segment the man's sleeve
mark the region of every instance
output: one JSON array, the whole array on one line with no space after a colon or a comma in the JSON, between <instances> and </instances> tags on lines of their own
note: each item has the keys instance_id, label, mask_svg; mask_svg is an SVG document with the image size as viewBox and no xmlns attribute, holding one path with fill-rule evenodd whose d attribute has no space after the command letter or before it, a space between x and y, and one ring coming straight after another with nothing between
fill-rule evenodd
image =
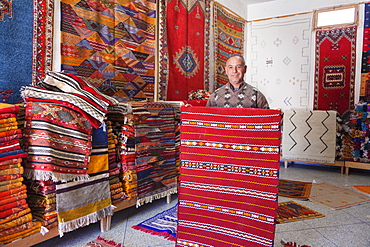
<instances>
[{"instance_id":1,"label":"man's sleeve","mask_svg":"<svg viewBox=\"0 0 370 247\"><path fill-rule=\"evenodd\" d=\"M264 95L260 92L258 92L257 103L257 107L260 108L265 109L269 109L269 104L267 100Z\"/></svg>"}]
</instances>

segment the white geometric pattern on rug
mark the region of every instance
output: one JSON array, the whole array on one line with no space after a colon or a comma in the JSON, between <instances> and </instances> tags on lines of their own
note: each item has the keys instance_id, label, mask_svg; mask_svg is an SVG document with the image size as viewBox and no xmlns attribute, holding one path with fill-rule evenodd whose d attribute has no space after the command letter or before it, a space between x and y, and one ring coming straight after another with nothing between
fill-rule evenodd
<instances>
[{"instance_id":1,"label":"white geometric pattern on rug","mask_svg":"<svg viewBox=\"0 0 370 247\"><path fill-rule=\"evenodd\" d=\"M251 22L251 64L248 69L250 77L247 81L264 93L269 100L270 107L275 109L279 108L283 110L290 109L298 109L308 110L313 108L309 102L310 63L311 28L312 18L312 13L294 16L260 21Z\"/></svg>"},{"instance_id":2,"label":"white geometric pattern on rug","mask_svg":"<svg viewBox=\"0 0 370 247\"><path fill-rule=\"evenodd\" d=\"M316 110L312 111L296 110L285 110L283 118L282 155L282 159L324 163L335 163L336 133L336 111L326 111Z\"/></svg>"}]
</instances>

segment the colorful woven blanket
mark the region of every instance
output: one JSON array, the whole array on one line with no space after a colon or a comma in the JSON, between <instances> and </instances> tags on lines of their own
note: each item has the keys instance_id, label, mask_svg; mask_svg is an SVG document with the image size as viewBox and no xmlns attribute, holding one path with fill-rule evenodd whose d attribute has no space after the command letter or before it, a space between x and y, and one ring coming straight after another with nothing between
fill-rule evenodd
<instances>
[{"instance_id":1,"label":"colorful woven blanket","mask_svg":"<svg viewBox=\"0 0 370 247\"><path fill-rule=\"evenodd\" d=\"M201 245L206 246L272 246L274 241L275 221L278 204L277 200L278 190L278 173L280 156L279 152L281 132L280 130L281 112L276 110L226 108L192 107L181 107L181 156L177 240L177 246Z\"/></svg>"},{"instance_id":2,"label":"colorful woven blanket","mask_svg":"<svg viewBox=\"0 0 370 247\"><path fill-rule=\"evenodd\" d=\"M91 141L92 127L89 121L80 114L69 108L57 104L28 102L26 108L26 116L27 122L25 132L25 149L28 154L27 162L24 165L26 169L25 176L31 179L40 180L67 181L76 179L79 180L88 179L87 171L87 167L92 146Z\"/></svg>"},{"instance_id":3,"label":"colorful woven blanket","mask_svg":"<svg viewBox=\"0 0 370 247\"><path fill-rule=\"evenodd\" d=\"M154 199L158 199L177 192L176 154L175 145L175 133L174 110L170 104L162 103L147 103L140 107L134 107L133 110L135 118L135 138L136 166L138 195L137 206L150 202Z\"/></svg>"}]
</instances>

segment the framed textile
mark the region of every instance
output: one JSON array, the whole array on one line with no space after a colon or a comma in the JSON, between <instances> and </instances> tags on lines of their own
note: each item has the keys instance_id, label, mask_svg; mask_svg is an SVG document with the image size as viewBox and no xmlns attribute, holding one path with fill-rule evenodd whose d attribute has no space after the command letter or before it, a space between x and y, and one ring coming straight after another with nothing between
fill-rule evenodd
<instances>
[{"instance_id":1,"label":"framed textile","mask_svg":"<svg viewBox=\"0 0 370 247\"><path fill-rule=\"evenodd\" d=\"M226 62L229 56L233 54L239 54L244 55L244 32L245 20L231 13L224 7L220 3L215 2L213 12L214 10L214 28L215 50L214 58L215 62L215 67L214 90L224 85L229 81L225 73Z\"/></svg>"},{"instance_id":2,"label":"framed textile","mask_svg":"<svg viewBox=\"0 0 370 247\"><path fill-rule=\"evenodd\" d=\"M349 27L321 30L316 30L315 65L315 81L314 104L314 109L319 110L335 110L341 115L354 107L354 88L355 78L356 56L356 40L357 26L347 26Z\"/></svg>"},{"instance_id":3,"label":"framed textile","mask_svg":"<svg viewBox=\"0 0 370 247\"><path fill-rule=\"evenodd\" d=\"M74 2L62 0L61 5L61 54L62 70L82 77L101 91L110 96L114 96L122 101L127 101L133 98L147 99L154 100L155 65L156 0L133 1L129 0L118 3L110 0L101 2Z\"/></svg>"},{"instance_id":4,"label":"framed textile","mask_svg":"<svg viewBox=\"0 0 370 247\"><path fill-rule=\"evenodd\" d=\"M172 101L188 99L189 92L204 89L208 90L209 86L209 66L210 26L210 0L174 0L164 1L161 1L161 21L165 24L162 24L160 34L160 56L159 99Z\"/></svg>"},{"instance_id":5,"label":"framed textile","mask_svg":"<svg viewBox=\"0 0 370 247\"><path fill-rule=\"evenodd\" d=\"M281 114L279 110L229 108L194 107L183 107L181 111L181 157L178 217L177 240L176 246L272 246L274 241L275 223L278 205L277 199L278 191L278 172L280 165L280 130Z\"/></svg>"}]
</instances>

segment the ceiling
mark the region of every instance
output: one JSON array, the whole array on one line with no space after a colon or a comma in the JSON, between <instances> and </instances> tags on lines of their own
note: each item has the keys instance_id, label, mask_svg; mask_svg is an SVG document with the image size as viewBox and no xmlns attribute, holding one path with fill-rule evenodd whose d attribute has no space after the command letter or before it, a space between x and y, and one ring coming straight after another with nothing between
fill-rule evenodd
<instances>
[{"instance_id":1,"label":"ceiling","mask_svg":"<svg viewBox=\"0 0 370 247\"><path fill-rule=\"evenodd\" d=\"M265 2L276 1L274 0L239 0L245 3L246 5L253 4L263 3Z\"/></svg>"}]
</instances>

